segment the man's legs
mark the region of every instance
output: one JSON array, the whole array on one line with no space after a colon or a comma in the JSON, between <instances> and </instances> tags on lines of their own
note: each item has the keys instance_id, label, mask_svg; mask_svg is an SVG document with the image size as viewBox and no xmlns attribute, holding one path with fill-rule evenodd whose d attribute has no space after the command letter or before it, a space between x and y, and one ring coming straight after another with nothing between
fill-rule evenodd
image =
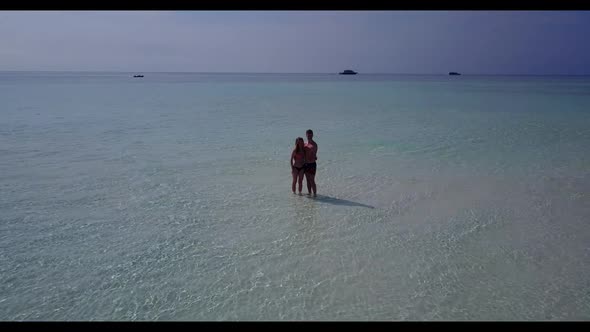
<instances>
[{"instance_id":1,"label":"man's legs","mask_svg":"<svg viewBox=\"0 0 590 332\"><path fill-rule=\"evenodd\" d=\"M311 174L309 179L310 181L312 191L314 196L317 196L317 192L315 180L315 174Z\"/></svg>"},{"instance_id":2,"label":"man's legs","mask_svg":"<svg viewBox=\"0 0 590 332\"><path fill-rule=\"evenodd\" d=\"M305 176L307 181L308 193L309 196L310 194L311 196L312 190L315 197L317 194L316 184L315 181L316 167L309 167L305 172Z\"/></svg>"}]
</instances>

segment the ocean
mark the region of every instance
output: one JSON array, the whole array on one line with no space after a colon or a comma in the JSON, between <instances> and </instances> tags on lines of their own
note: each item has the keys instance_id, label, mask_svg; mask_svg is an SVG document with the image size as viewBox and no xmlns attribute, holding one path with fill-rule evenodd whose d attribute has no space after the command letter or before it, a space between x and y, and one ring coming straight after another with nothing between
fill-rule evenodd
<instances>
[{"instance_id":1,"label":"ocean","mask_svg":"<svg viewBox=\"0 0 590 332\"><path fill-rule=\"evenodd\" d=\"M0 81L0 320L149 320L315 320L590 320L590 77L393 75L143 73L145 78L133 78L133 73L55 72L1 72ZM317 198L292 195L289 159L296 137L304 137L310 128L318 145Z\"/></svg>"}]
</instances>

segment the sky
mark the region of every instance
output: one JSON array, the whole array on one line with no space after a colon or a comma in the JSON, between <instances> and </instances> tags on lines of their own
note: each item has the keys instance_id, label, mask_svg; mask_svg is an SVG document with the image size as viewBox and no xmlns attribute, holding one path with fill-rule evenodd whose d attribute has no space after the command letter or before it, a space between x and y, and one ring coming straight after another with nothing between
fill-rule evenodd
<instances>
[{"instance_id":1,"label":"sky","mask_svg":"<svg viewBox=\"0 0 590 332\"><path fill-rule=\"evenodd\" d=\"M590 75L590 11L217 11L1 11L0 16L0 71L46 70L51 71L215 72L291 73L334 73L347 69L368 73L444 74L452 70L467 74Z\"/></svg>"}]
</instances>

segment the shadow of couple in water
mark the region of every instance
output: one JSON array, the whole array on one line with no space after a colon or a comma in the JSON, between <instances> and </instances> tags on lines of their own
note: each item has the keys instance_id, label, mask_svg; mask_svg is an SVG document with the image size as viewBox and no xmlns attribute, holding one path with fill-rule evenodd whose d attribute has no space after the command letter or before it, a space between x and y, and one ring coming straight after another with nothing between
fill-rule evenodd
<instances>
[{"instance_id":1,"label":"shadow of couple in water","mask_svg":"<svg viewBox=\"0 0 590 332\"><path fill-rule=\"evenodd\" d=\"M325 203L336 205L346 206L359 207L363 207L371 209L375 209L375 207L373 206L368 205L356 202L338 198L322 195L317 195L316 197L305 195L307 198L313 200Z\"/></svg>"}]
</instances>

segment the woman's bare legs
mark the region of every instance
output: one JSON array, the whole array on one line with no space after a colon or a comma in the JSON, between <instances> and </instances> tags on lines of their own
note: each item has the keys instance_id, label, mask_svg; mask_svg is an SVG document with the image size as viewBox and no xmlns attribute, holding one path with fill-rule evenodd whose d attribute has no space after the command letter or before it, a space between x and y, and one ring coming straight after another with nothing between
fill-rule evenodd
<instances>
[{"instance_id":1,"label":"woman's bare legs","mask_svg":"<svg viewBox=\"0 0 590 332\"><path fill-rule=\"evenodd\" d=\"M304 176L304 171L302 170L300 171L299 171L297 176L298 182L299 195L303 194L302 193L302 184Z\"/></svg>"},{"instance_id":2,"label":"woman's bare legs","mask_svg":"<svg viewBox=\"0 0 590 332\"><path fill-rule=\"evenodd\" d=\"M296 194L296 185L297 179L299 175L295 168L293 168L292 171L292 190L293 194ZM300 185L300 192L301 190L301 183Z\"/></svg>"}]
</instances>

